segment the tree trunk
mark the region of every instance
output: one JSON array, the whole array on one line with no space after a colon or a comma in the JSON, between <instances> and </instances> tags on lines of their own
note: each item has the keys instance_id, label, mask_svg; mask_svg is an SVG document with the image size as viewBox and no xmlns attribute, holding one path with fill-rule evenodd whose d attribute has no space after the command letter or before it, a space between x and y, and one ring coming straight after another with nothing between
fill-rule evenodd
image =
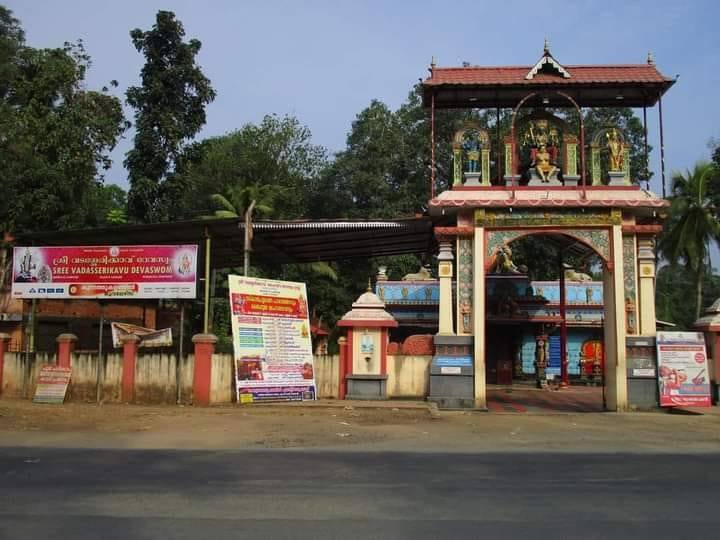
<instances>
[{"instance_id":1,"label":"tree trunk","mask_svg":"<svg viewBox=\"0 0 720 540\"><path fill-rule=\"evenodd\" d=\"M695 322L700 318L702 310L702 294L703 290L704 270L704 265L701 265L697 272L696 295L696 311Z\"/></svg>"}]
</instances>

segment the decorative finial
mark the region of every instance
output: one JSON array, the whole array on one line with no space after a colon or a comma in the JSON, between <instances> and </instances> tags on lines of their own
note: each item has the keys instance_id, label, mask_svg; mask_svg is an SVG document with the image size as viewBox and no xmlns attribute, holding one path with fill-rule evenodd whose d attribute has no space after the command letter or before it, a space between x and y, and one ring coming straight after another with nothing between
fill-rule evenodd
<instances>
[{"instance_id":1,"label":"decorative finial","mask_svg":"<svg viewBox=\"0 0 720 540\"><path fill-rule=\"evenodd\" d=\"M436 60L435 56L432 56L431 58L431 62L430 66L432 70L433 69L436 67Z\"/></svg>"},{"instance_id":2,"label":"decorative finial","mask_svg":"<svg viewBox=\"0 0 720 540\"><path fill-rule=\"evenodd\" d=\"M549 46L549 42L547 38L548 37L545 37L544 42L544 53L545 55L549 55L550 53Z\"/></svg>"},{"instance_id":3,"label":"decorative finial","mask_svg":"<svg viewBox=\"0 0 720 540\"><path fill-rule=\"evenodd\" d=\"M651 65L655 65L655 63L654 56L652 51L648 51L647 62L647 64Z\"/></svg>"},{"instance_id":4,"label":"decorative finial","mask_svg":"<svg viewBox=\"0 0 720 540\"><path fill-rule=\"evenodd\" d=\"M372 292L372 288L371 279L369 276L368 281L367 292Z\"/></svg>"}]
</instances>

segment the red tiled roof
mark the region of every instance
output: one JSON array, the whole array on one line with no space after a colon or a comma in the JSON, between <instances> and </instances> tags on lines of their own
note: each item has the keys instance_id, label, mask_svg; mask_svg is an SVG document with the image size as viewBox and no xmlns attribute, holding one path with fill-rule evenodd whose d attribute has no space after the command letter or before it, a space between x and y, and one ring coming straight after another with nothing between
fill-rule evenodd
<instances>
[{"instance_id":1,"label":"red tiled roof","mask_svg":"<svg viewBox=\"0 0 720 540\"><path fill-rule=\"evenodd\" d=\"M428 86L449 85L514 85L563 84L561 85L616 83L662 83L673 81L662 75L653 64L629 65L563 66L572 76L568 78L553 74L539 73L529 80L524 78L534 66L484 67L464 67L434 68L431 76L424 81L424 85Z\"/></svg>"}]
</instances>

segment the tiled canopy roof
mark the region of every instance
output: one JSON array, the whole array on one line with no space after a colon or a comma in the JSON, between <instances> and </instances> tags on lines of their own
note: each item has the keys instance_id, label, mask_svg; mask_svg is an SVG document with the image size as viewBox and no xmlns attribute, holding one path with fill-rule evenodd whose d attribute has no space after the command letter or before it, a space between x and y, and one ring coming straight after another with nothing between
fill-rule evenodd
<instances>
[{"instance_id":1,"label":"tiled canopy roof","mask_svg":"<svg viewBox=\"0 0 720 540\"><path fill-rule=\"evenodd\" d=\"M531 79L525 78L533 66L489 67L437 67L433 69L431 77L425 80L424 85L428 86L447 85L496 85L500 84L523 85L554 84L561 85L594 84L601 83L661 83L673 81L661 74L654 64L638 64L635 65L563 66L570 74L569 78L560 77L554 74L539 73Z\"/></svg>"},{"instance_id":2,"label":"tiled canopy roof","mask_svg":"<svg viewBox=\"0 0 720 540\"><path fill-rule=\"evenodd\" d=\"M513 108L522 101L526 107L548 106L553 107L568 107L567 95L582 107L640 107L653 106L676 81L659 72L651 58L645 64L605 65L561 65L550 53L546 45L544 54L534 66L505 66L495 67L481 66L441 67L431 66L431 74L423 83L423 99L425 107L433 104L435 108ZM538 93L528 101L523 101L529 94Z\"/></svg>"}]
</instances>

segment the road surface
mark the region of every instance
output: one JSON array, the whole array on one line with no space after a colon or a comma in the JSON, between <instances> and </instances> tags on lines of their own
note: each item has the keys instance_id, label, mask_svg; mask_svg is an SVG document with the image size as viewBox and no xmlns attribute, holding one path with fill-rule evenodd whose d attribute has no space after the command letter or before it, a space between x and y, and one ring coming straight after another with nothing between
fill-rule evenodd
<instances>
[{"instance_id":1,"label":"road surface","mask_svg":"<svg viewBox=\"0 0 720 540\"><path fill-rule=\"evenodd\" d=\"M581 538L644 539L717 537L720 524L720 454L644 454L533 453L489 454L329 451L297 449L222 451L60 449L4 447L0 449L0 539L121 539L168 538L209 540L231 538L353 539L368 538Z\"/></svg>"}]
</instances>

